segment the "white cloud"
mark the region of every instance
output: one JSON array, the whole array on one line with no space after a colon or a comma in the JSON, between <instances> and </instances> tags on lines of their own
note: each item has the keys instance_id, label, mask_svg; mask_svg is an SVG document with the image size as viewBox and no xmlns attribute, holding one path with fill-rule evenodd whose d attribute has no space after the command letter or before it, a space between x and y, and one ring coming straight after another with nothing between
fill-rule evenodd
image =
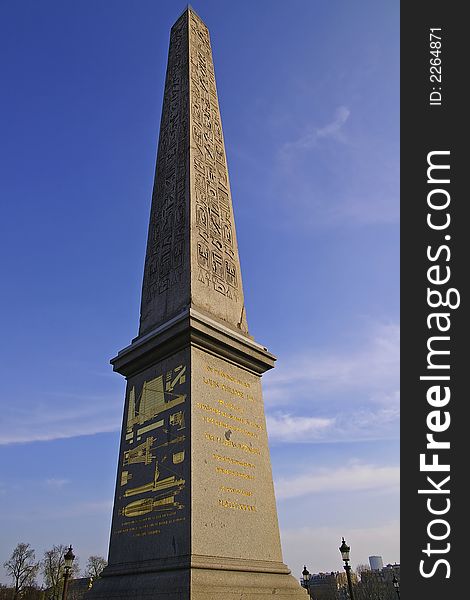
<instances>
[{"instance_id":1,"label":"white cloud","mask_svg":"<svg viewBox=\"0 0 470 600\"><path fill-rule=\"evenodd\" d=\"M391 439L398 437L399 407L399 327L395 324L375 326L363 343L351 352L333 350L328 353L318 351L283 359L279 367L263 381L267 412L267 423L270 439L274 442L328 442Z\"/></svg>"},{"instance_id":2,"label":"white cloud","mask_svg":"<svg viewBox=\"0 0 470 600\"><path fill-rule=\"evenodd\" d=\"M270 415L267 416L267 426L269 433L270 439L289 442L292 441L311 441L320 437L322 433L330 428L334 425L334 419L330 418L322 418L297 416L282 414Z\"/></svg>"},{"instance_id":3,"label":"white cloud","mask_svg":"<svg viewBox=\"0 0 470 600\"><path fill-rule=\"evenodd\" d=\"M290 499L314 493L319 493L365 491L375 491L394 490L399 491L400 471L398 466L381 466L351 462L347 466L334 469L326 468L313 470L308 473L287 478L278 478L275 483L276 497L280 500Z\"/></svg>"}]
</instances>

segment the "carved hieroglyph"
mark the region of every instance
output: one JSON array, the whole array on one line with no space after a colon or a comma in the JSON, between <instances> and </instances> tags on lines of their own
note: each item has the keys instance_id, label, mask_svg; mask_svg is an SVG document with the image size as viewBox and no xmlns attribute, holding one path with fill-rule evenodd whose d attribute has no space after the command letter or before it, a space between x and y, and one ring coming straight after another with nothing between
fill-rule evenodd
<instances>
[{"instance_id":1,"label":"carved hieroglyph","mask_svg":"<svg viewBox=\"0 0 470 600\"><path fill-rule=\"evenodd\" d=\"M247 333L240 268L230 188L209 34L207 28L194 12L186 11L172 28L150 221L144 276L141 311L140 334L145 334L189 306L200 309L238 331Z\"/></svg>"}]
</instances>

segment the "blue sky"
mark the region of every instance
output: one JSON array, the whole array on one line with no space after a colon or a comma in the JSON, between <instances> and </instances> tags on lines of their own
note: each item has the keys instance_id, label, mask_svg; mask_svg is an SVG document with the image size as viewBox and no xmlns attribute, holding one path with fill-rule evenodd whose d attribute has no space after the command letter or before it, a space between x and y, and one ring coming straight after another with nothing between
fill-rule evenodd
<instances>
[{"instance_id":1,"label":"blue sky","mask_svg":"<svg viewBox=\"0 0 470 600\"><path fill-rule=\"evenodd\" d=\"M351 546L353 567L378 553L387 562L399 561L399 150L399 9L397 1L308 0L239 2L201 0L192 4L210 29L230 176L250 332L279 358L276 369L262 378L285 562L298 574L305 563L311 572L342 569L338 547L343 535ZM0 158L2 293L0 297L2 423L0 434L0 564L19 541L30 542L39 556L54 543L72 543L83 568L89 554L107 554L125 381L107 362L137 334L141 283L170 28L185 6L166 0L76 2L20 0L0 3L0 56L3 83Z\"/></svg>"}]
</instances>

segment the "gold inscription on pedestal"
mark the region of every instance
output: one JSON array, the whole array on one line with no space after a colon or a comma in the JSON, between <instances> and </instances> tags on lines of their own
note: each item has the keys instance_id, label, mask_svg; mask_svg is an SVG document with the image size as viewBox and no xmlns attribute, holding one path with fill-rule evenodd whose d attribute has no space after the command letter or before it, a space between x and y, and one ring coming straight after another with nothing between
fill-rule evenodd
<instances>
[{"instance_id":1,"label":"gold inscription on pedestal","mask_svg":"<svg viewBox=\"0 0 470 600\"><path fill-rule=\"evenodd\" d=\"M205 431L205 438L210 441L220 444L229 448L234 448L242 450L244 452L259 455L261 455L261 450L258 448L244 443L236 442L222 438L218 436L213 435Z\"/></svg>"},{"instance_id":2,"label":"gold inscription on pedestal","mask_svg":"<svg viewBox=\"0 0 470 600\"><path fill-rule=\"evenodd\" d=\"M232 493L242 495L249 496L253 496L253 492L248 490L243 489L224 486L219 486L219 491L228 493Z\"/></svg>"},{"instance_id":3,"label":"gold inscription on pedestal","mask_svg":"<svg viewBox=\"0 0 470 600\"><path fill-rule=\"evenodd\" d=\"M246 418L240 417L219 409L211 406L205 403L197 402L196 405L199 409L211 412L220 416L234 420L242 424L250 426L263 431L263 427L255 422L250 420Z\"/></svg>"},{"instance_id":4,"label":"gold inscription on pedestal","mask_svg":"<svg viewBox=\"0 0 470 600\"><path fill-rule=\"evenodd\" d=\"M217 402L221 405L225 406L231 410L242 413L244 412L244 408L241 407L236 405L231 402L228 402L224 400L218 398Z\"/></svg>"},{"instance_id":5,"label":"gold inscription on pedestal","mask_svg":"<svg viewBox=\"0 0 470 600\"><path fill-rule=\"evenodd\" d=\"M217 435L204 431L204 439L220 446L220 453L216 451L211 453L212 460L221 466L214 465L216 474L229 482L231 477L247 484L256 480L254 472L257 467L251 460L256 460L262 453L260 448L252 445L250 440L258 439L265 429L262 408L258 410L254 407L250 409L245 400L255 401L252 384L222 369L205 363L205 372L201 376L203 384L210 388L200 401L195 402L198 418L207 423L226 430ZM216 500L219 507L247 513L257 513L256 500L256 490L250 490L240 486L244 483L219 485ZM234 494L250 499L252 505L233 499ZM238 434L252 438L243 442L237 441ZM238 455L231 456L231 450L239 450ZM242 451L247 456L245 461L240 455Z\"/></svg>"},{"instance_id":6,"label":"gold inscription on pedestal","mask_svg":"<svg viewBox=\"0 0 470 600\"><path fill-rule=\"evenodd\" d=\"M224 383L219 382L210 378L203 377L203 383L213 388L222 390L236 397L249 399L253 401L253 397Z\"/></svg>"},{"instance_id":7,"label":"gold inscription on pedestal","mask_svg":"<svg viewBox=\"0 0 470 600\"><path fill-rule=\"evenodd\" d=\"M244 435L257 438L258 434L232 424L226 422L220 421L211 417L203 416L203 420L207 423L213 424L219 427L226 429L228 432L233 430L238 432Z\"/></svg>"},{"instance_id":8,"label":"gold inscription on pedestal","mask_svg":"<svg viewBox=\"0 0 470 600\"><path fill-rule=\"evenodd\" d=\"M236 383L247 388L251 388L251 384L238 378L234 377L222 370L211 366L208 364L206 364L206 370L209 372L219 376L223 378L227 379L233 383Z\"/></svg>"},{"instance_id":9,"label":"gold inscription on pedestal","mask_svg":"<svg viewBox=\"0 0 470 600\"><path fill-rule=\"evenodd\" d=\"M247 505L242 503L220 499L218 501L219 506L229 509L235 509L248 512L256 512L257 508L253 505Z\"/></svg>"},{"instance_id":10,"label":"gold inscription on pedestal","mask_svg":"<svg viewBox=\"0 0 470 600\"><path fill-rule=\"evenodd\" d=\"M223 462L228 462L228 463L244 467L245 467L256 469L255 465L246 461L243 461L222 455L217 454L215 453L214 452L212 456L214 460L215 460Z\"/></svg>"},{"instance_id":11,"label":"gold inscription on pedestal","mask_svg":"<svg viewBox=\"0 0 470 600\"><path fill-rule=\"evenodd\" d=\"M243 479L254 480L256 476L249 474L248 474L233 470L220 467L216 467L216 472L225 475L233 476L243 478Z\"/></svg>"},{"instance_id":12,"label":"gold inscription on pedestal","mask_svg":"<svg viewBox=\"0 0 470 600\"><path fill-rule=\"evenodd\" d=\"M227 393L236 398L243 398L252 402L256 401L253 395L247 392L243 392L231 386L211 378L212 377L203 377L202 380L204 384L212 388L220 390Z\"/></svg>"}]
</instances>

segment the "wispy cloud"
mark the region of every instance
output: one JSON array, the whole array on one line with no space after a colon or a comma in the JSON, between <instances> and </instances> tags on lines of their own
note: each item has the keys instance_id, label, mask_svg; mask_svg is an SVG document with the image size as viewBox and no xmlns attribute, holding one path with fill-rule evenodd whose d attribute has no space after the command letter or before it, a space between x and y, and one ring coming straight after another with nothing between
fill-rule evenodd
<instances>
[{"instance_id":1,"label":"wispy cloud","mask_svg":"<svg viewBox=\"0 0 470 600\"><path fill-rule=\"evenodd\" d=\"M394 395L394 387L398 385L399 369L399 326L394 323L376 325L365 340L356 349L348 351L312 352L308 355L294 356L285 360L264 382L267 400L270 405L289 404L297 392L311 392L314 388L317 392L334 391L346 391L362 389L369 391L369 396L377 401L384 400L388 402Z\"/></svg>"},{"instance_id":2,"label":"wispy cloud","mask_svg":"<svg viewBox=\"0 0 470 600\"><path fill-rule=\"evenodd\" d=\"M276 227L289 229L294 226L306 230L342 225L356 226L397 223L399 216L399 166L396 153L396 146L384 144L384 140L370 135L359 118L352 125L351 110L346 104L337 107L332 118L324 124L311 124L307 116L302 131L293 140L286 129L279 143L276 154L277 169L273 170L269 178L279 204L275 214L285 210L284 218L276 220Z\"/></svg>"},{"instance_id":3,"label":"wispy cloud","mask_svg":"<svg viewBox=\"0 0 470 600\"><path fill-rule=\"evenodd\" d=\"M45 441L116 431L120 428L122 412L122 399L117 396L107 396L59 394L53 394L45 401L32 402L28 408L19 408L14 405L5 410L3 416L3 425L0 435L0 445Z\"/></svg>"},{"instance_id":4,"label":"wispy cloud","mask_svg":"<svg viewBox=\"0 0 470 600\"><path fill-rule=\"evenodd\" d=\"M70 480L66 479L54 478L50 478L45 480L45 484L46 486L51 488L60 489L62 488L69 483L70 483Z\"/></svg>"},{"instance_id":5,"label":"wispy cloud","mask_svg":"<svg viewBox=\"0 0 470 600\"><path fill-rule=\"evenodd\" d=\"M307 132L294 141L287 142L281 147L280 154L284 159L288 158L296 151L308 150L316 146L321 139L331 138L341 142L345 142L345 137L342 131L343 127L349 118L351 113L348 107L344 106L339 106L336 110L333 120L323 126L310 128Z\"/></svg>"},{"instance_id":6,"label":"wispy cloud","mask_svg":"<svg viewBox=\"0 0 470 600\"><path fill-rule=\"evenodd\" d=\"M61 519L66 519L84 517L90 517L94 515L109 515L113 507L113 502L111 498L108 499L84 502L80 502L69 505L62 503L59 505L51 505L50 499L46 502L37 503L34 509L30 511L26 510L22 507L18 508L14 506L9 509L6 517L10 520L21 521L25 522L43 520L52 520L55 522ZM5 509L4 513L0 516L0 520L5 517Z\"/></svg>"},{"instance_id":7,"label":"wispy cloud","mask_svg":"<svg viewBox=\"0 0 470 600\"><path fill-rule=\"evenodd\" d=\"M347 492L360 491L378 491L393 490L398 491L400 478L399 466L379 466L371 464L351 463L346 466L334 469L325 468L313 470L307 473L293 477L279 479L275 482L276 496L279 500L289 499L307 495L313 493Z\"/></svg>"},{"instance_id":8,"label":"wispy cloud","mask_svg":"<svg viewBox=\"0 0 470 600\"><path fill-rule=\"evenodd\" d=\"M270 442L275 443L329 443L368 441L383 439L393 439L398 437L398 427L399 411L398 407L378 408L374 407L360 408L353 406L348 408L331 406L330 411L338 411L329 417L323 418L308 416L292 416L291 414L278 412L267 415L267 426ZM304 411L309 410L302 406Z\"/></svg>"},{"instance_id":9,"label":"wispy cloud","mask_svg":"<svg viewBox=\"0 0 470 600\"><path fill-rule=\"evenodd\" d=\"M267 427L269 432L270 438L280 441L295 441L297 442L310 441L317 439L321 439L323 434L334 425L335 419L297 416L293 416L289 414L276 414L267 416Z\"/></svg>"}]
</instances>

